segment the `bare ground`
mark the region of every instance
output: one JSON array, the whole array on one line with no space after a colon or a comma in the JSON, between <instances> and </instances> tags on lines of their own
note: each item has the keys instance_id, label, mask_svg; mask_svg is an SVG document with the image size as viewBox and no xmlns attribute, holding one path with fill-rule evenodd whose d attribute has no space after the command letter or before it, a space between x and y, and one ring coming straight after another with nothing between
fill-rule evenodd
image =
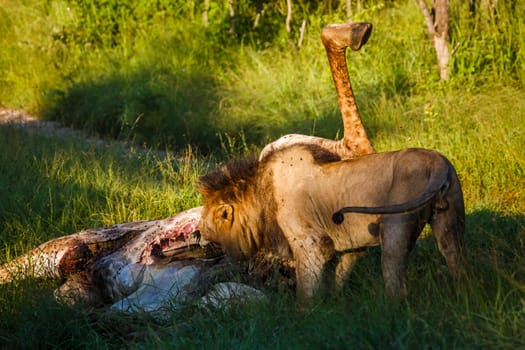
<instances>
[{"instance_id":1,"label":"bare ground","mask_svg":"<svg viewBox=\"0 0 525 350\"><path fill-rule=\"evenodd\" d=\"M0 127L7 125L23 128L29 132L41 134L52 137L76 138L81 139L98 148L103 148L111 146L116 147L123 152L131 151L142 153L153 153L161 159L165 159L168 154L165 150L161 150L146 148L138 145L134 145L128 142L105 138L98 135L90 134L84 131L66 127L55 121L42 120L35 117L23 110L16 110L3 107L0 104ZM179 158L170 152L170 157L183 161L184 158Z\"/></svg>"},{"instance_id":2,"label":"bare ground","mask_svg":"<svg viewBox=\"0 0 525 350\"><path fill-rule=\"evenodd\" d=\"M37 133L52 137L76 138L81 139L97 147L120 146L123 150L132 147L128 143L105 138L96 135L90 134L84 131L66 127L55 121L42 120L37 118L22 110L17 110L5 108L0 105L0 126L9 125L22 128L32 133ZM147 151L139 147L133 147L135 150L140 149L141 153Z\"/></svg>"},{"instance_id":3,"label":"bare ground","mask_svg":"<svg viewBox=\"0 0 525 350\"><path fill-rule=\"evenodd\" d=\"M22 110L16 110L0 107L0 126L5 125L12 125L32 131L39 132L51 136L67 136L80 137L98 142L103 142L99 139L90 137L84 132L61 126L58 122L41 120L34 117L28 113Z\"/></svg>"}]
</instances>

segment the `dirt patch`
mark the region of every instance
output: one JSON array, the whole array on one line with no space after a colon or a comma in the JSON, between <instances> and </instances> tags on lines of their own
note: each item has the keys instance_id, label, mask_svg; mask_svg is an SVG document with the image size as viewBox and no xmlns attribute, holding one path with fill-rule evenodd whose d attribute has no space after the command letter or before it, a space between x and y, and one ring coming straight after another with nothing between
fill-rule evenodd
<instances>
[{"instance_id":1,"label":"dirt patch","mask_svg":"<svg viewBox=\"0 0 525 350\"><path fill-rule=\"evenodd\" d=\"M3 108L0 107L0 125L12 125L17 126L34 131L38 131L51 136L59 135L60 136L73 136L77 137L88 138L89 136L83 132L62 126L58 122L41 120L32 116L28 113L22 110L15 110Z\"/></svg>"},{"instance_id":2,"label":"dirt patch","mask_svg":"<svg viewBox=\"0 0 525 350\"><path fill-rule=\"evenodd\" d=\"M23 110L16 110L5 108L0 106L0 127L8 125L9 126L19 127L31 133L36 133L52 137L76 138L84 141L98 148L104 148L111 147L124 153L131 151L147 154L153 153L161 159L167 158L167 152L163 150L158 150L131 144L130 142L120 141L103 137L96 135L90 134L84 131L65 127L58 122L38 119ZM170 157L181 160L185 159L177 157L170 151Z\"/></svg>"},{"instance_id":3,"label":"dirt patch","mask_svg":"<svg viewBox=\"0 0 525 350\"><path fill-rule=\"evenodd\" d=\"M54 121L49 121L38 119L23 110L16 110L0 107L0 127L4 125L10 125L22 128L29 132L33 132L53 137L66 137L79 138L93 144L97 147L106 147L111 144L118 143L122 146L129 146L124 143L106 139L78 130L63 126L59 123Z\"/></svg>"},{"instance_id":4,"label":"dirt patch","mask_svg":"<svg viewBox=\"0 0 525 350\"><path fill-rule=\"evenodd\" d=\"M0 107L0 124L24 124L36 121L38 120L24 111L18 110L13 110Z\"/></svg>"}]
</instances>

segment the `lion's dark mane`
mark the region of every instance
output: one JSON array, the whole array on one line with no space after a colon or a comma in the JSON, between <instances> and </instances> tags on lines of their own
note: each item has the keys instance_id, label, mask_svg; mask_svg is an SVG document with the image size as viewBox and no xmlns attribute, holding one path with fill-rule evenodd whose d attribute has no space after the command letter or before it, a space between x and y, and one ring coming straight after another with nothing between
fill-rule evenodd
<instances>
[{"instance_id":1,"label":"lion's dark mane","mask_svg":"<svg viewBox=\"0 0 525 350\"><path fill-rule=\"evenodd\" d=\"M253 157L231 160L223 166L208 173L200 177L199 182L199 186L201 191L206 197L213 194L220 194L222 199L226 201L232 200L239 201L242 197L248 187L253 184L257 177L256 175L258 171L263 165L272 160L274 154L270 153L260 161ZM313 158L315 164L322 164L340 161L341 157L317 145L301 144L295 147L302 147L308 150Z\"/></svg>"},{"instance_id":2,"label":"lion's dark mane","mask_svg":"<svg viewBox=\"0 0 525 350\"><path fill-rule=\"evenodd\" d=\"M236 200L239 192L243 192L254 180L259 168L259 161L253 157L243 159L235 159L227 163L223 166L208 173L200 177L199 182L199 187L204 194L221 193L224 200Z\"/></svg>"}]
</instances>

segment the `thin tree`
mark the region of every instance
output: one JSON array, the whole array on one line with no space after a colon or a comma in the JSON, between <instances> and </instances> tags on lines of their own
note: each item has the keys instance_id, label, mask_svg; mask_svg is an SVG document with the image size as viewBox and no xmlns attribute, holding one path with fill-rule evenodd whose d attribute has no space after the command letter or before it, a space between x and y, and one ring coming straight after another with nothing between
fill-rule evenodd
<instances>
[{"instance_id":1,"label":"thin tree","mask_svg":"<svg viewBox=\"0 0 525 350\"><path fill-rule=\"evenodd\" d=\"M443 81L448 79L450 70L448 65L450 57L449 40L448 32L449 28L449 7L448 0L432 0L431 9L430 11L425 0L419 0L419 4L426 22L427 30L434 47L440 72L440 77Z\"/></svg>"},{"instance_id":2,"label":"thin tree","mask_svg":"<svg viewBox=\"0 0 525 350\"><path fill-rule=\"evenodd\" d=\"M202 15L203 19L204 26L207 27L208 27L209 23L208 17L210 6L210 0L205 0L204 3L204 10Z\"/></svg>"},{"instance_id":3,"label":"thin tree","mask_svg":"<svg viewBox=\"0 0 525 350\"><path fill-rule=\"evenodd\" d=\"M286 2L287 6L287 14L285 23L287 32L290 33L291 29L291 24L290 24L292 17L292 5L291 0L287 0Z\"/></svg>"},{"instance_id":4,"label":"thin tree","mask_svg":"<svg viewBox=\"0 0 525 350\"><path fill-rule=\"evenodd\" d=\"M352 4L352 0L348 0L346 1L347 17L351 18L350 17L353 15ZM357 11L356 9L357 14L360 14L361 10L361 4L360 0L358 0L356 1L357 5Z\"/></svg>"}]
</instances>

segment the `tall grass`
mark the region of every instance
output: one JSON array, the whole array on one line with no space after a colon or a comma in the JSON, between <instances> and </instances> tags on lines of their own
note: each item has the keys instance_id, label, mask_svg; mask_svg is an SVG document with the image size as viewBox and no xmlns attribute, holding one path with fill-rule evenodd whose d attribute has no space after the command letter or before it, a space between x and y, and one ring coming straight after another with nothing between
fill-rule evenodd
<instances>
[{"instance_id":1,"label":"tall grass","mask_svg":"<svg viewBox=\"0 0 525 350\"><path fill-rule=\"evenodd\" d=\"M421 95L403 99L394 105L378 102L370 106L374 116L381 115L386 129L375 133L374 142L379 150L411 146L434 147L448 156L457 168L463 185L467 207L467 228L465 254L467 278L455 287L432 237L419 241L411 257L409 267L409 296L405 303L395 306L385 298L380 269L380 249L373 248L359 261L342 296L317 301L312 310L302 313L295 310L293 292L266 290L271 302L260 306L249 305L231 310L203 311L190 305L173 311L173 320L159 323L146 315L130 316L61 305L53 300L52 291L59 281L26 280L0 286L0 342L10 347L109 347L262 348L345 347L349 344L358 348L412 348L419 347L496 348L523 347L525 343L525 262L523 256L525 245L524 189L523 122L525 104L522 91L508 87L481 93L463 92L457 95ZM49 239L88 228L133 220L161 218L201 203L194 184L197 177L218 161L189 152L161 157L155 153L116 145L98 146L79 139L47 137L4 125L0 130L1 155L0 190L0 261L6 261Z\"/></svg>"},{"instance_id":2,"label":"tall grass","mask_svg":"<svg viewBox=\"0 0 525 350\"><path fill-rule=\"evenodd\" d=\"M74 0L25 2L3 0L1 29L5 34L0 39L4 51L0 58L0 103L12 107L27 109L45 118L55 119L69 125L155 147L183 149L188 142L207 152L220 147L221 137L246 137L249 143L261 145L287 132L313 133L330 138L340 134L340 124L326 58L319 36L321 28L328 23L346 21L343 7L297 1L290 34L284 28L285 9L276 3L265 4L259 27L253 28L255 6L243 1L236 2L235 17L231 19L227 8L211 2L207 27L202 20L203 4L194 2L167 2L152 0L136 2L98 1L79 2ZM472 15L463 1L451 1L452 78L448 84L440 84L432 47L425 31L422 15L415 1L396 2L370 1L354 19L372 21L375 27L371 40L360 53L349 53L351 75L360 105L366 110L366 100L394 99L435 90L475 89L499 80L521 86L524 68L523 4L500 2L494 10L480 8ZM298 46L298 29L302 20L306 20L306 31L302 46ZM373 131L375 124L366 123Z\"/></svg>"},{"instance_id":3,"label":"tall grass","mask_svg":"<svg viewBox=\"0 0 525 350\"><path fill-rule=\"evenodd\" d=\"M105 226L113 223L163 218L185 209L199 205L199 199L194 185L198 174L203 172L205 166L190 149L178 156L167 153L161 157L156 153L124 148L118 145L104 146L97 144L78 144L78 140L41 136L10 127L3 127L1 131L0 144L3 151L0 157L3 176L0 181L0 223L1 227L0 246L8 249L12 243L33 246L37 243L87 228Z\"/></svg>"},{"instance_id":4,"label":"tall grass","mask_svg":"<svg viewBox=\"0 0 525 350\"><path fill-rule=\"evenodd\" d=\"M524 22L521 18L525 12L525 4L521 1L502 1L495 6L479 4L474 14L470 13L468 4L464 2L453 2L452 9L451 34L453 38L452 45L456 50L452 65L456 76L463 84L468 82L467 87L473 87L477 84L484 83L488 80L516 80L523 83L523 76L525 69L525 53Z\"/></svg>"}]
</instances>

